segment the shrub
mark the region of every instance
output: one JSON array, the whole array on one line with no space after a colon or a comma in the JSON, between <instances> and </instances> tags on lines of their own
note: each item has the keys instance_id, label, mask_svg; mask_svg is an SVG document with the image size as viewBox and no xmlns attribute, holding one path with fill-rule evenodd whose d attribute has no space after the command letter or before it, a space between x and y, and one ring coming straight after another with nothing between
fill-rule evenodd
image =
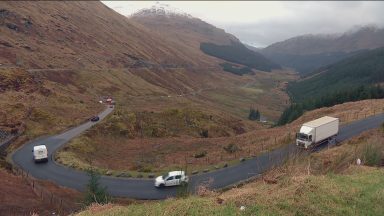
<instances>
[{"instance_id":1,"label":"shrub","mask_svg":"<svg viewBox=\"0 0 384 216\"><path fill-rule=\"evenodd\" d=\"M207 129L204 129L200 132L200 136L204 138L208 138L209 134L208 136L208 130Z\"/></svg>"},{"instance_id":2,"label":"shrub","mask_svg":"<svg viewBox=\"0 0 384 216\"><path fill-rule=\"evenodd\" d=\"M260 112L257 110L256 110L252 107L251 106L249 114L248 119L253 121L257 120L260 121Z\"/></svg>"},{"instance_id":3,"label":"shrub","mask_svg":"<svg viewBox=\"0 0 384 216\"><path fill-rule=\"evenodd\" d=\"M202 151L200 152L199 152L195 154L194 155L195 158L201 158L206 156L207 155L207 151Z\"/></svg>"},{"instance_id":4,"label":"shrub","mask_svg":"<svg viewBox=\"0 0 384 216\"><path fill-rule=\"evenodd\" d=\"M140 172L142 172L147 173L152 172L152 168L148 165L145 166L138 170Z\"/></svg>"},{"instance_id":5,"label":"shrub","mask_svg":"<svg viewBox=\"0 0 384 216\"><path fill-rule=\"evenodd\" d=\"M228 146L223 147L225 151L229 153L233 153L240 150L240 148L235 144L231 143L231 144L226 145Z\"/></svg>"},{"instance_id":6,"label":"shrub","mask_svg":"<svg viewBox=\"0 0 384 216\"><path fill-rule=\"evenodd\" d=\"M187 183L182 183L178 188L177 186L176 197L181 198L185 198L189 196L190 195L190 191Z\"/></svg>"},{"instance_id":7,"label":"shrub","mask_svg":"<svg viewBox=\"0 0 384 216\"><path fill-rule=\"evenodd\" d=\"M382 132L384 132L384 121L381 126Z\"/></svg>"},{"instance_id":8,"label":"shrub","mask_svg":"<svg viewBox=\"0 0 384 216\"><path fill-rule=\"evenodd\" d=\"M151 164L150 165L150 161L146 161L138 160L139 161L135 161L133 166L132 169L133 170L135 170L139 172L149 173L152 172L153 168Z\"/></svg>"},{"instance_id":9,"label":"shrub","mask_svg":"<svg viewBox=\"0 0 384 216\"><path fill-rule=\"evenodd\" d=\"M89 205L93 203L104 204L108 203L112 200L111 199L106 190L108 190L104 187L100 186L99 182L100 176L97 172L92 169L91 169L87 171L90 178L88 183L87 185L87 189L85 193L84 204L88 206Z\"/></svg>"},{"instance_id":10,"label":"shrub","mask_svg":"<svg viewBox=\"0 0 384 216\"><path fill-rule=\"evenodd\" d=\"M372 166L377 166L381 165L381 161L383 157L382 148L381 148L376 144L370 143L366 145L363 150L363 153L362 157L365 164L365 165Z\"/></svg>"}]
</instances>

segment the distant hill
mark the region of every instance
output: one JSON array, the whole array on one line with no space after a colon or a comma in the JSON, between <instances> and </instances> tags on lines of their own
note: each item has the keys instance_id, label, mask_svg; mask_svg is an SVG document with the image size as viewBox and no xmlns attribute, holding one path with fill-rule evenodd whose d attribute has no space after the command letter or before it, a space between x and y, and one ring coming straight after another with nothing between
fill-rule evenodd
<instances>
[{"instance_id":1,"label":"distant hill","mask_svg":"<svg viewBox=\"0 0 384 216\"><path fill-rule=\"evenodd\" d=\"M131 16L130 15L130 20L140 24L164 36L172 41L192 50L197 57L212 59L208 56L212 56L231 62L254 68L260 70L270 71L271 68L280 68L277 64L271 62L260 54L248 49L234 36L214 26L199 19L170 7L167 5L158 3L153 7L141 10ZM219 55L221 51L226 52Z\"/></svg>"},{"instance_id":2,"label":"distant hill","mask_svg":"<svg viewBox=\"0 0 384 216\"><path fill-rule=\"evenodd\" d=\"M261 52L262 54L281 65L293 68L303 74L310 72L320 67L337 62L338 61L356 54L363 50L375 49L384 46L384 30L376 27L368 26L339 35L307 35L295 37L281 42L275 43L265 48Z\"/></svg>"},{"instance_id":3,"label":"distant hill","mask_svg":"<svg viewBox=\"0 0 384 216\"><path fill-rule=\"evenodd\" d=\"M247 48L253 51L260 53L261 52L263 48L254 47L254 46L246 44L244 44Z\"/></svg>"},{"instance_id":4,"label":"distant hill","mask_svg":"<svg viewBox=\"0 0 384 216\"><path fill-rule=\"evenodd\" d=\"M262 55L247 48L241 43L237 42L233 42L229 45L218 45L211 43L201 43L200 49L205 53L225 60L231 62L243 65L259 70L266 71L270 71L273 69L280 69L281 67L277 64L272 62L267 59Z\"/></svg>"}]
</instances>

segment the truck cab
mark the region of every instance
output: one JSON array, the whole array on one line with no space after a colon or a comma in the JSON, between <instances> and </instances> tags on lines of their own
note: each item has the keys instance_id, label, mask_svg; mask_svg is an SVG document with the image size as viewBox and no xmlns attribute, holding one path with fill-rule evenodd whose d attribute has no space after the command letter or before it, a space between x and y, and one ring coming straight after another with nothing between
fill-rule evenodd
<instances>
[{"instance_id":1,"label":"truck cab","mask_svg":"<svg viewBox=\"0 0 384 216\"><path fill-rule=\"evenodd\" d=\"M313 140L314 134L313 128L308 127L303 125L300 129L299 133L296 134L296 145L299 147L303 148L307 148L313 144Z\"/></svg>"},{"instance_id":2,"label":"truck cab","mask_svg":"<svg viewBox=\"0 0 384 216\"><path fill-rule=\"evenodd\" d=\"M37 145L39 146L34 146L33 151L32 149L33 154L33 158L35 162L35 163L42 162L47 162L48 160L48 153L47 149L45 145Z\"/></svg>"}]
</instances>

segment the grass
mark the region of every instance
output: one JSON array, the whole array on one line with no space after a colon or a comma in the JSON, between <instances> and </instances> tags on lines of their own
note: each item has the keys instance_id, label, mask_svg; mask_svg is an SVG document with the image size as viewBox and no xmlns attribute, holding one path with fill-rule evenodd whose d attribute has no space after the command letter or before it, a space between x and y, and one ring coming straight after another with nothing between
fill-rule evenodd
<instances>
[{"instance_id":1,"label":"grass","mask_svg":"<svg viewBox=\"0 0 384 216\"><path fill-rule=\"evenodd\" d=\"M382 160L384 157L384 153L383 155L384 148L383 143L377 142L371 142L369 143L368 143L364 146L362 154L362 159L364 160L366 165L371 166L378 166L382 165Z\"/></svg>"},{"instance_id":2,"label":"grass","mask_svg":"<svg viewBox=\"0 0 384 216\"><path fill-rule=\"evenodd\" d=\"M0 80L3 80L1 84L2 91L0 95L0 105L2 108L0 111L0 129L10 131L16 129L20 131L24 131L23 140L29 140L42 135L50 135L66 129L71 126L79 124L93 114L101 111L104 107L99 104L90 96L86 93L80 93L75 89L64 84L52 82L48 79L42 78L40 74L34 74L28 73L25 69L17 68L0 68ZM19 145L12 145L11 148L15 148Z\"/></svg>"},{"instance_id":3,"label":"grass","mask_svg":"<svg viewBox=\"0 0 384 216\"><path fill-rule=\"evenodd\" d=\"M384 100L370 100L352 103L348 103L306 113L296 121L289 125L282 127L278 127L267 129L257 130L237 136L218 138L190 138L182 137L154 139L149 138L139 139L133 139L121 138L113 136L105 136L102 132L96 133L91 133L86 136L82 136L73 140L64 150L59 152L60 163L82 169L89 167L90 163L84 164L86 162L85 158L92 158L92 166L104 171L110 170L114 175L118 175L123 172L134 173L134 176L141 174L145 176L149 173L161 174L172 169L185 169L186 159L188 160L188 172L197 171L201 172L207 169L211 171L216 169L216 166L220 168L227 162L228 166L238 164L241 157L248 158L273 149L285 144L292 143L294 139L294 133L300 126L303 122L326 115L329 115L341 118L341 124L374 114L374 111L366 108L381 106ZM240 149L234 153L228 153L224 148L231 144L236 144ZM345 158L339 156L335 157L342 161L352 160L351 156L355 156L355 151L345 153ZM208 152L203 158L195 158L194 155L204 151ZM334 168L322 165L325 171ZM67 157L65 151L69 151L71 157ZM90 150L85 152L84 148ZM138 163L142 167L137 167ZM113 159L109 156L114 155ZM82 158L81 162L78 158ZM273 139L277 137L276 141Z\"/></svg>"},{"instance_id":4,"label":"grass","mask_svg":"<svg viewBox=\"0 0 384 216\"><path fill-rule=\"evenodd\" d=\"M116 95L118 103L115 113L81 137L89 137L87 143L95 147L92 152L84 152L82 148L87 144L77 145L78 139L73 140L64 151L70 151L74 154L59 155L60 161L65 164L83 167L81 160L73 158L74 155L80 158L94 157L93 164L103 169L114 170L122 170L127 169L137 171L133 167L135 163L143 158L152 158L157 160L146 162L153 167L152 172L166 170L172 167L178 167L185 162L185 156L189 157L199 152L207 151L207 156L199 160L194 160L190 170L196 170L213 169L215 164L236 161L240 158L233 158L232 154L225 153L223 147L228 144L213 139L219 137L223 140L234 135L261 128L269 127L247 120L250 104L259 103L266 107L270 106L267 101L256 100L261 96L265 97L276 96L271 90L277 89L277 83L284 80L293 79L294 75L286 72L277 72L273 74L260 72L253 76L241 77L239 81L229 86L223 86L198 92L196 96L176 97L160 97L160 95L139 95L127 99L125 95ZM113 78L105 76L99 72L95 72L94 76L90 78L94 83L101 77L108 80ZM104 152L115 156L112 164L102 162L107 156L98 152ZM200 138L203 130L208 130L208 138ZM117 82L115 87L123 89L124 87ZM212 93L221 100L217 100L210 97ZM172 160L165 157L171 153L173 154ZM280 101L271 107L280 107ZM251 155L250 148L249 153L239 157L246 157ZM117 72L111 71L112 74L118 76ZM103 85L104 81L100 81L99 85ZM268 112L262 113L269 116ZM228 106L222 106L227 102ZM161 167L163 163L167 167ZM207 157L209 162L205 162ZM80 73L81 80L83 75Z\"/></svg>"},{"instance_id":5,"label":"grass","mask_svg":"<svg viewBox=\"0 0 384 216\"><path fill-rule=\"evenodd\" d=\"M79 214L80 216L95 215L190 215L341 215L384 215L384 172L384 168L351 165L354 159L364 152L365 146L374 143L384 144L383 132L380 128L365 133L339 146L306 156L294 157L284 165L276 168L263 175L260 179L237 188L234 188L224 192L212 192L207 195L201 196L192 195L184 198L173 198L162 201L139 203L123 206L109 204L104 206L94 205ZM324 164L332 168L326 169L318 164ZM240 206L245 206L245 210L240 210ZM308 161L312 162L309 168Z\"/></svg>"},{"instance_id":6,"label":"grass","mask_svg":"<svg viewBox=\"0 0 384 216\"><path fill-rule=\"evenodd\" d=\"M220 204L216 203L217 197L202 197L192 196L187 198L175 199L170 199L153 203L135 204L124 207L118 206L102 211L95 209L80 213L79 216L96 215L193 215L382 215L384 212L384 207L380 204L384 202L384 173L382 169L366 168L359 168L353 167L355 174L345 175L310 176L302 182L293 184L286 186L280 184L274 185L270 185L260 184L252 190L255 194L243 196L242 200L228 199L223 196L224 200L224 204ZM245 211L238 210L242 204L246 207Z\"/></svg>"}]
</instances>

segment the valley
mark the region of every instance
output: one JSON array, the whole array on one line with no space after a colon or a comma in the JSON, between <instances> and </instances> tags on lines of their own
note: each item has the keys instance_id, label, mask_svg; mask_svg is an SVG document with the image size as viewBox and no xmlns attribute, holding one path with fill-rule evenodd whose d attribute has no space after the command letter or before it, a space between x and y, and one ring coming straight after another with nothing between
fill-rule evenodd
<instances>
[{"instance_id":1,"label":"valley","mask_svg":"<svg viewBox=\"0 0 384 216\"><path fill-rule=\"evenodd\" d=\"M383 65L383 28L369 25L349 32L325 35L301 35L270 44L263 48L256 48L244 43L244 39L230 33L228 26L218 23L214 25L202 19L174 9L160 2L125 15L105 2L31 2L4 1L0 3L0 134L0 174L4 184L0 184L0 194L5 195L17 187L12 196L0 200L0 213L49 215L54 214L70 214L87 209L79 215L125 215L128 211L134 215L157 215L166 213L188 215L248 215L259 214L316 215L349 213L366 214L379 214L383 209L377 208L380 198L372 190L381 191L382 163L368 164L369 152L374 148L376 162L384 159L382 152L382 117L384 112ZM296 135L302 124L324 116L339 118L341 131L337 145L328 145L320 151L294 157L291 152L305 152L295 147ZM186 187L154 188L152 183L156 177L173 170L183 170L191 179ZM46 163L36 163L36 145L46 145ZM342 186L349 181L351 189L365 193L361 201L352 198L357 194ZM358 156L364 161L364 166L352 165ZM342 199L349 199L359 210L354 209ZM164 201L137 201L140 199L167 199ZM327 199L335 200L335 205L330 205ZM256 28L248 31L263 31ZM106 98L114 100L112 105Z\"/></svg>"}]
</instances>

